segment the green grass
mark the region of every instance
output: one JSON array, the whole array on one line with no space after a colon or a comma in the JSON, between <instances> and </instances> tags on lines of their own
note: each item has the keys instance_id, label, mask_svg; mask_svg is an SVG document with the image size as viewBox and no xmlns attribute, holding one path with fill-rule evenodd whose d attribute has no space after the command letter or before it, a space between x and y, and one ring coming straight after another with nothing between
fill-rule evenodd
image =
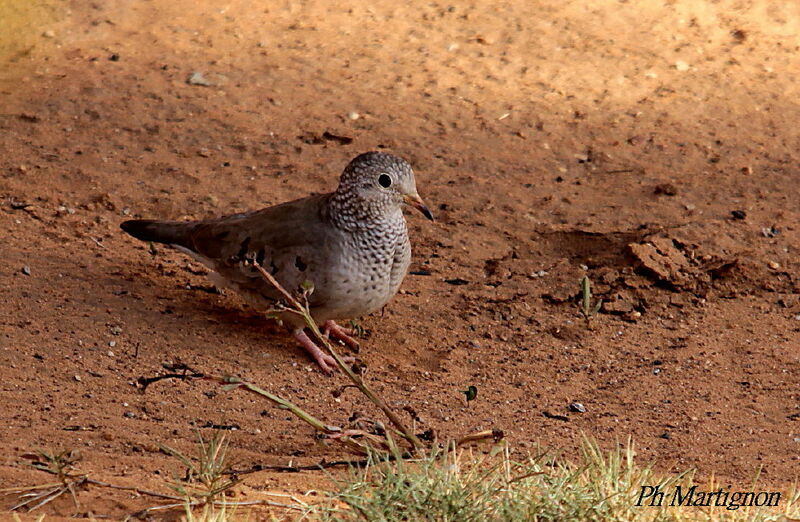
<instances>
[{"instance_id":1,"label":"green grass","mask_svg":"<svg viewBox=\"0 0 800 522\"><path fill-rule=\"evenodd\" d=\"M723 507L669 507L644 507L634 506L643 486L660 485L668 491L676 484L686 487L694 483L690 471L677 475L659 475L649 466L641 466L635 463L633 445L615 451L603 452L593 442L584 442L578 463L560 462L543 455L523 463L512 463L505 448L499 447L486 456L440 452L416 461L375 462L365 470L353 472L349 478L339 484L339 490L330 494L330 504L314 507L308 514L309 518L330 521L480 521L559 520L630 521L717 520L746 521L792 520L800 517L800 499L797 491L784 491L778 508L743 507L731 511ZM705 482L698 485L698 490L719 489Z\"/></svg>"}]
</instances>

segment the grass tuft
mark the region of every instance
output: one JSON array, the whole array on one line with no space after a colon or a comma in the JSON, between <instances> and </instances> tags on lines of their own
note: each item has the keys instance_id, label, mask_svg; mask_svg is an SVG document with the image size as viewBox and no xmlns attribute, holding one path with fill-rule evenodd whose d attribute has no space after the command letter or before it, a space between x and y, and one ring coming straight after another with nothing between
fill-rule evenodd
<instances>
[{"instance_id":1,"label":"grass tuft","mask_svg":"<svg viewBox=\"0 0 800 522\"><path fill-rule=\"evenodd\" d=\"M330 521L370 520L374 521L416 520L480 522L486 521L554 520L635 521L679 521L688 520L765 522L797 519L800 515L800 495L795 490L776 507L744 507L730 511L723 507L688 507L682 506L635 507L642 486L659 486L668 492L675 485L691 486L694 474L689 471L676 475L659 475L649 466L640 466L635 462L633 445L629 442L625 447L604 453L594 442L586 440L582 446L581 457L577 463L560 462L544 453L523 463L512 462L505 445L498 445L487 455L477 456L464 452L435 452L415 460L373 461L367 469L353 472L349 479L339 484L339 491L332 493L328 505L314 507L309 518ZM705 484L697 488L707 490L718 489Z\"/></svg>"}]
</instances>

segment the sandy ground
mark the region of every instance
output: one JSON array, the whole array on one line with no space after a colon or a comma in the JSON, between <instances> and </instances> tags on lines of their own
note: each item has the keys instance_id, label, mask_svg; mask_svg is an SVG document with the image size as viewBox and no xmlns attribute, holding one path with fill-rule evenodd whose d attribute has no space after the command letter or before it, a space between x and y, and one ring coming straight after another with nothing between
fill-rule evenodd
<instances>
[{"instance_id":1,"label":"sandy ground","mask_svg":"<svg viewBox=\"0 0 800 522\"><path fill-rule=\"evenodd\" d=\"M540 444L571 457L585 434L609 449L633 436L642 461L656 461L663 471L693 468L733 484L747 484L760 468L762 481L788 488L800 470L800 300L798 208L800 9L794 2L730 1L457 2L287 2L151 0L36 4L6 0L0 8L9 25L0 42L0 408L0 485L21 485L50 480L25 464L25 455L38 448L81 451L81 469L99 479L160 489L181 466L160 452L159 443L191 452L196 429L207 436L212 425L233 425L231 454L242 467L347 457L338 447L315 442L310 428L251 396L221 390L212 383L161 381L142 394L135 381L178 361L204 372L238 375L301 404L334 424L346 424L353 413L376 420L381 416L351 389L334 398L345 377L324 378L284 332L244 307L236 296L212 293L201 267L165 247L153 252L117 229L127 217L198 218L252 209L332 189L343 166L359 152L383 148L413 163L420 192L437 215L436 224L408 214L414 247L413 272L384 313L362 319L367 380L397 408L410 406L418 413L420 431L431 427L442 439L489 427L503 429L517 457ZM79 493L80 507L63 498L46 510L60 516L93 513L118 517L154 503L126 493L91 490ZM325 486L320 473L250 475L239 495L251 499L270 489L297 493ZM588 274L604 306L588 327L578 310L578 279ZM467 407L461 391L473 384L480 392ZM196 71L211 85L187 84ZM569 411L571 401L585 405L585 413Z\"/></svg>"}]
</instances>

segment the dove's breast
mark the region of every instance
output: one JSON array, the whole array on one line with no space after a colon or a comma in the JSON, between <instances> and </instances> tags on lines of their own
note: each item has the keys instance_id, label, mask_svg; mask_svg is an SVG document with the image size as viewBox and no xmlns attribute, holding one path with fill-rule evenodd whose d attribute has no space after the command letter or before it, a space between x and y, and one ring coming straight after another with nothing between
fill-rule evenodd
<instances>
[{"instance_id":1,"label":"dove's breast","mask_svg":"<svg viewBox=\"0 0 800 522\"><path fill-rule=\"evenodd\" d=\"M315 293L311 300L313 316L320 322L330 319L348 319L358 317L379 310L395 295L407 271L411 257L411 250L404 219L402 222L349 233L345 241L335 246L337 252L331 252L329 259L333 260L327 268L320 270L320 280L315 282Z\"/></svg>"}]
</instances>

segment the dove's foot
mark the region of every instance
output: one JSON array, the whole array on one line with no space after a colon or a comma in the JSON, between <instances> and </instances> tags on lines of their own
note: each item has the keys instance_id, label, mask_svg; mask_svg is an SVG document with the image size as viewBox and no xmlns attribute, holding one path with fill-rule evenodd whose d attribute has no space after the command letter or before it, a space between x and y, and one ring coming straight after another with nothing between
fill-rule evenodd
<instances>
[{"instance_id":1,"label":"dove's foot","mask_svg":"<svg viewBox=\"0 0 800 522\"><path fill-rule=\"evenodd\" d=\"M323 372L329 375L337 368L337 364L334 358L330 355L323 352L321 348L314 343L303 330L298 330L294 332L294 336L300 345L304 348L320 367ZM345 363L349 363L355 360L353 357L342 357Z\"/></svg>"},{"instance_id":2,"label":"dove's foot","mask_svg":"<svg viewBox=\"0 0 800 522\"><path fill-rule=\"evenodd\" d=\"M322 331L324 335L328 336L341 341L347 346L357 353L360 349L360 345L357 340L352 337L355 333L355 330L349 328L345 328L339 325L334 320L328 320L323 324Z\"/></svg>"}]
</instances>

